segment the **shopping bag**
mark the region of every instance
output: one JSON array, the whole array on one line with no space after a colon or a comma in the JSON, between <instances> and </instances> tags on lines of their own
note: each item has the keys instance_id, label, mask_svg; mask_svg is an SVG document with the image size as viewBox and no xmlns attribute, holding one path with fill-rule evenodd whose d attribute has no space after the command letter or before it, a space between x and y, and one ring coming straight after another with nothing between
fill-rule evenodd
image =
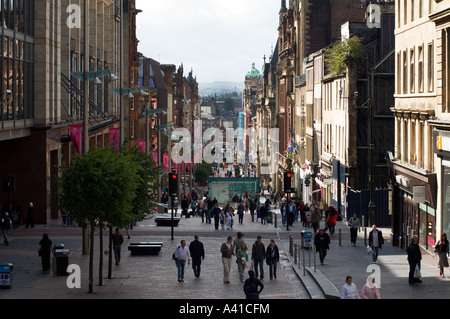
<instances>
[{"instance_id":1,"label":"shopping bag","mask_svg":"<svg viewBox=\"0 0 450 319\"><path fill-rule=\"evenodd\" d=\"M421 278L421 274L420 269L418 265L416 265L414 273L414 278Z\"/></svg>"}]
</instances>

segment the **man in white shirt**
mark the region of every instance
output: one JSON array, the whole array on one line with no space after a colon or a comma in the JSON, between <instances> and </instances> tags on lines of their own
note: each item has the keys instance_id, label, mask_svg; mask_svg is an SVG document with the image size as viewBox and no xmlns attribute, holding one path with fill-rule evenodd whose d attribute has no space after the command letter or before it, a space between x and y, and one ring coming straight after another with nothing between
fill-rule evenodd
<instances>
[{"instance_id":1,"label":"man in white shirt","mask_svg":"<svg viewBox=\"0 0 450 319\"><path fill-rule=\"evenodd\" d=\"M186 247L186 243L185 240L182 240L179 245L176 249L174 253L176 264L178 271L178 281L180 282L184 282L184 269L186 264L186 260L190 265L191 257L190 252L188 247Z\"/></svg>"}]
</instances>

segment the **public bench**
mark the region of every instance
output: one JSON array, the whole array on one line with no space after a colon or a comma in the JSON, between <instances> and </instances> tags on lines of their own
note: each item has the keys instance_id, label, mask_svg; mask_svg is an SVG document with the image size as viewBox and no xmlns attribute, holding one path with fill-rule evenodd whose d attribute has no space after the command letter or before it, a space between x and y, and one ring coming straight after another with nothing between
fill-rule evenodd
<instances>
[{"instance_id":1,"label":"public bench","mask_svg":"<svg viewBox=\"0 0 450 319\"><path fill-rule=\"evenodd\" d=\"M165 227L169 227L172 226L172 218L170 217L156 217L155 220L157 226ZM178 217L174 217L173 220L173 226L176 227L177 227L179 222L180 222L180 218Z\"/></svg>"},{"instance_id":2,"label":"public bench","mask_svg":"<svg viewBox=\"0 0 450 319\"><path fill-rule=\"evenodd\" d=\"M131 253L131 255L158 255L162 247L162 242L137 242L133 243L130 243L128 249Z\"/></svg>"}]
</instances>

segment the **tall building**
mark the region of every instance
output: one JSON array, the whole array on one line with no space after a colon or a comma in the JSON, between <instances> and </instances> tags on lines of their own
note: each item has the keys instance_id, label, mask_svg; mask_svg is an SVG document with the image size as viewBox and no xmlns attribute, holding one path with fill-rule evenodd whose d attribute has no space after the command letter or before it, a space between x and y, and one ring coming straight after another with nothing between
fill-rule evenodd
<instances>
[{"instance_id":1,"label":"tall building","mask_svg":"<svg viewBox=\"0 0 450 319\"><path fill-rule=\"evenodd\" d=\"M84 53L83 13L84 1L25 0L1 1L2 22L0 29L2 38L3 54L1 90L3 103L0 131L0 149L5 156L0 157L0 176L15 176L15 191L0 193L0 200L3 204L3 211L9 211L13 206L20 207L23 214L29 202L34 202L36 222L44 224L60 216L57 192L58 167L64 162L68 163L73 154L81 152L80 135L71 130L76 126L80 127L84 110L82 73L99 77L98 85L90 81L88 91L89 101L89 146L112 144L113 129L119 128L122 102L126 106L125 98L113 93L110 89L128 87L128 50L120 50L128 46L128 34L120 30L122 25L128 26L128 1L89 1L89 52ZM89 65L84 62L85 54L89 54ZM113 81L116 76L123 81ZM122 116L128 112L125 106Z\"/></svg>"}]
</instances>

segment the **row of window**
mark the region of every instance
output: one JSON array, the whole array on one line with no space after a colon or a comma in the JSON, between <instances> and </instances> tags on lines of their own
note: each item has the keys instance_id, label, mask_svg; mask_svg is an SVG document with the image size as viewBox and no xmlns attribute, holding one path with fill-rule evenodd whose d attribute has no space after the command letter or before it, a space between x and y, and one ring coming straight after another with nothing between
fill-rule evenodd
<instances>
[{"instance_id":1,"label":"row of window","mask_svg":"<svg viewBox=\"0 0 450 319\"><path fill-rule=\"evenodd\" d=\"M401 51L397 52L397 94L419 93L434 92L434 43L432 42L425 45L422 45Z\"/></svg>"},{"instance_id":2,"label":"row of window","mask_svg":"<svg viewBox=\"0 0 450 319\"><path fill-rule=\"evenodd\" d=\"M434 2L437 0L397 0L397 26L400 27L414 21L414 20L419 19L430 14L434 8Z\"/></svg>"}]
</instances>

